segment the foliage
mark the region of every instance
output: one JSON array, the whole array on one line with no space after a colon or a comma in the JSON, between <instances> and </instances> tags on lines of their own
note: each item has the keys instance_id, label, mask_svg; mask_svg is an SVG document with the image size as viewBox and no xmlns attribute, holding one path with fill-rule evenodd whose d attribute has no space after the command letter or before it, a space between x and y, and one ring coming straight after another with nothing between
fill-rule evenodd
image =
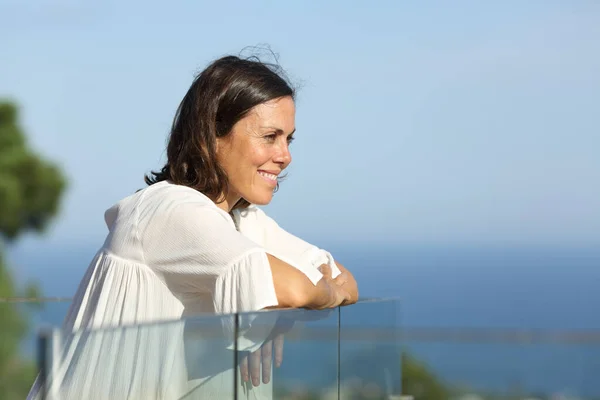
<instances>
[{"instance_id":1,"label":"foliage","mask_svg":"<svg viewBox=\"0 0 600 400\"><path fill-rule=\"evenodd\" d=\"M65 188L65 179L56 165L44 159L34 152L28 145L24 134L18 123L18 108L10 102L0 102L0 233L6 240L13 240L20 234L30 230L42 232L49 222L57 213L61 195Z\"/></svg>"},{"instance_id":2,"label":"foliage","mask_svg":"<svg viewBox=\"0 0 600 400\"><path fill-rule=\"evenodd\" d=\"M402 385L403 393L412 395L415 400L434 400L447 399L450 397L450 393L443 383L433 374L425 364L405 352L402 357Z\"/></svg>"},{"instance_id":3,"label":"foliage","mask_svg":"<svg viewBox=\"0 0 600 400\"><path fill-rule=\"evenodd\" d=\"M65 179L57 166L38 155L29 147L18 120L18 110L15 104L0 100L0 299L22 295L29 296L37 294L34 285L19 291L10 270L4 261L3 253L7 244L13 242L21 235L29 231L41 233L58 211L61 196L66 186ZM3 399L21 399L25 397L35 377L35 366L31 361L21 359L19 345L28 331L27 314L15 303L0 301L0 393Z\"/></svg>"},{"instance_id":4,"label":"foliage","mask_svg":"<svg viewBox=\"0 0 600 400\"><path fill-rule=\"evenodd\" d=\"M27 360L21 360L19 352L19 347L21 340L26 334L28 330L28 324L16 303L0 302L0 354L0 391L3 399L13 399L24 398L32 383L35 376L35 367L33 363ZM12 297L16 295L14 282L9 271L4 264L1 251L0 253L0 297Z\"/></svg>"}]
</instances>

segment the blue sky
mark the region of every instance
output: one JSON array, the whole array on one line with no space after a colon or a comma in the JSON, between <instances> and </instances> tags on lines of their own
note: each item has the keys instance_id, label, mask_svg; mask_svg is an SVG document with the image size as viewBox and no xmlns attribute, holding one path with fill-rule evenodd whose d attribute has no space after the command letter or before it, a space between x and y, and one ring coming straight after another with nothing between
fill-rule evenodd
<instances>
[{"instance_id":1,"label":"blue sky","mask_svg":"<svg viewBox=\"0 0 600 400\"><path fill-rule=\"evenodd\" d=\"M265 42L280 56L280 63L301 87L298 98L297 133L289 176L267 211L289 230L312 241L419 244L600 245L600 4L594 1L414 2L273 2L148 2L34 1L0 0L0 96L15 99L22 107L22 120L33 147L63 166L71 183L59 218L45 238L26 238L22 247L98 245L106 234L102 213L115 202L143 186L142 175L163 162L165 140L174 111L195 74L214 58Z\"/></svg>"}]
</instances>

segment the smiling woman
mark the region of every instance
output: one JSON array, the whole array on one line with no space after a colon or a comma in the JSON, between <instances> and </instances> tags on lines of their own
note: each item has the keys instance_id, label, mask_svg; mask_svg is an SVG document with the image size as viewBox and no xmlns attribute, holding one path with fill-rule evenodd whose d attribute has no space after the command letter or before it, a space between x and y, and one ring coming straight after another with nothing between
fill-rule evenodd
<instances>
[{"instance_id":1,"label":"smiling woman","mask_svg":"<svg viewBox=\"0 0 600 400\"><path fill-rule=\"evenodd\" d=\"M285 231L258 207L271 201L282 173L291 162L290 146L295 130L294 91L275 67L256 60L228 56L215 61L197 76L179 106L170 134L165 165L145 178L148 187L125 198L107 210L105 216L109 233L83 278L65 322L66 332L176 319L202 313L222 314L288 307L323 309L356 302L359 293L353 276L327 252ZM169 335L174 344L151 348L150 344L166 340L131 340L132 348L125 349L103 337L101 345L108 352L115 350L114 358L103 352L105 363L91 357L85 340L69 343L61 370L66 375L54 374L52 385L65 398L179 398L193 389L194 399L219 394L219 382L232 382L232 375L239 373L240 394L249 398L267 399L272 397L271 373L248 367L248 360L243 356L240 371L229 370L214 376L191 379L179 352L173 351L156 358L156 352L183 346L182 335ZM162 368L147 368L157 359L170 360L162 364L174 365L168 376L148 376ZM255 366L263 343L256 343L250 364ZM144 365L145 374L125 366ZM30 398L38 398L37 384L30 394ZM231 386L226 384L223 393L229 393Z\"/></svg>"}]
</instances>

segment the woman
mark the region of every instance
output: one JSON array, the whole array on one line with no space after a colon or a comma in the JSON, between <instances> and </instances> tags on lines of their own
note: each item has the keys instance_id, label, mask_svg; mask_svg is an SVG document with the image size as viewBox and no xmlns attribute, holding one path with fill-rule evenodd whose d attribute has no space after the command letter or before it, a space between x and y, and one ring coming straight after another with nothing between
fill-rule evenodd
<instances>
[{"instance_id":1,"label":"woman","mask_svg":"<svg viewBox=\"0 0 600 400\"><path fill-rule=\"evenodd\" d=\"M324 309L355 302L358 296L357 285L351 274L328 253L284 231L257 206L270 203L282 173L291 162L289 147L295 131L294 91L272 66L253 60L229 56L215 61L197 76L178 108L169 138L166 165L146 178L148 187L120 201L104 213L109 232L104 244L94 258L79 288L64 325L68 332L178 319L203 313L222 314L286 307ZM141 340L139 328L125 328L118 339L101 334L74 334L66 340L64 356L47 387L60 398L179 398L185 394L187 372L181 361L184 350L176 338L181 337L180 326L173 324L175 332L164 329ZM145 358L149 352L162 361L154 362ZM244 382L250 379L246 370L241 377ZM144 364L144 374L133 373ZM30 398L37 396L38 388L33 389ZM124 357L116 364L114 357ZM162 353L156 356L157 347Z\"/></svg>"}]
</instances>

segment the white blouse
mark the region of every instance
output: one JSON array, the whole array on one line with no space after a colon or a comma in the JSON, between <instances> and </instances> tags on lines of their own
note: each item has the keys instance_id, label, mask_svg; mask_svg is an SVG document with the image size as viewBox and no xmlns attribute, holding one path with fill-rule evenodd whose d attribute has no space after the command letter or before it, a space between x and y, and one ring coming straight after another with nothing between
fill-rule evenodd
<instances>
[{"instance_id":1,"label":"white blouse","mask_svg":"<svg viewBox=\"0 0 600 400\"><path fill-rule=\"evenodd\" d=\"M226 314L255 311L278 305L267 253L301 270L315 284L323 277L317 267L326 263L331 266L335 278L340 272L330 254L288 233L256 206L234 211L233 218L198 191L165 181L150 186L122 200L105 212L105 220L110 232L85 273L63 325L64 336L58 354L53 360L52 376L48 384L49 399L127 399L230 398L233 390L233 374L231 348L231 327L224 326L223 351L215 357L214 346L197 340L195 347L184 347L183 339L184 321L150 325L138 325L202 314ZM194 348L194 358L211 353L210 363L224 364L222 368L210 376L188 376L185 357L190 348ZM238 379L240 398L269 399L272 395L271 383L254 388ZM241 337L239 350L255 350L262 343ZM27 399L39 399L39 386L37 380Z\"/></svg>"}]
</instances>

